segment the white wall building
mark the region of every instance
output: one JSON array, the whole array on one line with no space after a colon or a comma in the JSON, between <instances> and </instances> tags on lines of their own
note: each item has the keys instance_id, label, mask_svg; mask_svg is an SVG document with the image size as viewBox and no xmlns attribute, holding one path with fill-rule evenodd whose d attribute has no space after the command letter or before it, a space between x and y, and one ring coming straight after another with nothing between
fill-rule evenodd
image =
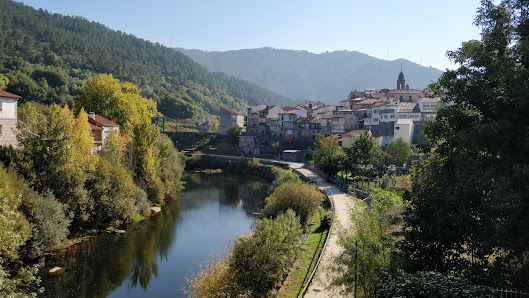
<instances>
[{"instance_id":1,"label":"white wall building","mask_svg":"<svg viewBox=\"0 0 529 298\"><path fill-rule=\"evenodd\" d=\"M18 146L18 142L16 138L17 114L17 106L18 100L22 98L17 95L4 91L0 90L0 146L8 146L10 145L15 147Z\"/></svg>"},{"instance_id":2,"label":"white wall building","mask_svg":"<svg viewBox=\"0 0 529 298\"><path fill-rule=\"evenodd\" d=\"M414 131L414 127L413 120L411 119L397 119L394 126L394 140L396 140L400 137L402 137L404 141L405 141L410 144L412 144Z\"/></svg>"}]
</instances>

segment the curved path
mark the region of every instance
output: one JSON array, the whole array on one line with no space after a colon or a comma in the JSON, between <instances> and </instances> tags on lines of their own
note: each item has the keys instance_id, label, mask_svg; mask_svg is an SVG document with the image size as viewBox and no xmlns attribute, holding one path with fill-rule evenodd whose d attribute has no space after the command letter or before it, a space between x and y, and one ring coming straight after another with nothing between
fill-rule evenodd
<instances>
[{"instance_id":1,"label":"curved path","mask_svg":"<svg viewBox=\"0 0 529 298\"><path fill-rule=\"evenodd\" d=\"M328 268L328 264L332 263L333 257L345 251L338 243L338 231L339 227L346 229L354 227L350 221L349 211L354 207L354 200L340 190L333 184L327 182L313 171L307 168L304 163L286 162L282 160L268 159L260 159L263 161L278 163L284 163L288 164L290 168L297 171L306 178L316 184L321 191L329 196L333 203L334 209L334 219L326 245L322 254L322 258L314 276L304 297L342 297L339 293L339 288L330 286L333 279L333 275ZM235 158L248 158L243 157L219 155L207 154L213 156Z\"/></svg>"},{"instance_id":2,"label":"curved path","mask_svg":"<svg viewBox=\"0 0 529 298\"><path fill-rule=\"evenodd\" d=\"M325 249L322 253L322 258L315 275L311 282L307 291L304 297L342 297L338 294L339 289L330 285L333 279L333 274L329 271L328 266L332 261L333 257L345 251L338 243L338 234L337 236L338 225L346 229L352 227L350 220L349 212L354 206L354 201L346 194L341 191L333 184L327 182L316 174L315 172L307 168L301 163L288 163L291 168L296 170L308 179L314 182L322 192L326 193L333 202L335 217Z\"/></svg>"}]
</instances>

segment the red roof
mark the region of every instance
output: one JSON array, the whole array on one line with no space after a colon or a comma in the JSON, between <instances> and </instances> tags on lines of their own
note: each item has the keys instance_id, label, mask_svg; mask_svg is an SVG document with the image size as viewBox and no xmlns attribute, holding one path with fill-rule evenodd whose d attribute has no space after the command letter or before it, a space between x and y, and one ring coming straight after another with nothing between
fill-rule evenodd
<instances>
[{"instance_id":1,"label":"red roof","mask_svg":"<svg viewBox=\"0 0 529 298\"><path fill-rule=\"evenodd\" d=\"M102 127L106 126L115 127L120 127L116 123L102 116L95 114L96 115L88 113L88 121L93 124ZM95 119L91 118L94 117Z\"/></svg>"},{"instance_id":2,"label":"red roof","mask_svg":"<svg viewBox=\"0 0 529 298\"><path fill-rule=\"evenodd\" d=\"M16 100L23 98L22 97L5 91L1 90L0 91L0 97L5 98L17 99Z\"/></svg>"},{"instance_id":3,"label":"red roof","mask_svg":"<svg viewBox=\"0 0 529 298\"><path fill-rule=\"evenodd\" d=\"M282 110L286 111L290 111L295 109L295 108L287 106L286 107L282 107Z\"/></svg>"},{"instance_id":4,"label":"red roof","mask_svg":"<svg viewBox=\"0 0 529 298\"><path fill-rule=\"evenodd\" d=\"M231 114L239 115L243 115L242 113L232 110L225 108L222 107L221 110L223 110Z\"/></svg>"}]
</instances>

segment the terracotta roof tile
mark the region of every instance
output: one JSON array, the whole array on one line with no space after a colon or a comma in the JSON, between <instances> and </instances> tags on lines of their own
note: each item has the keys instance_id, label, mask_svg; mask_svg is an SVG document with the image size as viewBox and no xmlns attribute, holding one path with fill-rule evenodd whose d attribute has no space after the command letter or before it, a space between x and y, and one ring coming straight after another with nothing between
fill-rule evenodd
<instances>
[{"instance_id":1,"label":"terracotta roof tile","mask_svg":"<svg viewBox=\"0 0 529 298\"><path fill-rule=\"evenodd\" d=\"M223 110L231 114L239 115L243 115L242 113L232 110L225 108L222 107L221 110Z\"/></svg>"},{"instance_id":2,"label":"terracotta roof tile","mask_svg":"<svg viewBox=\"0 0 529 298\"><path fill-rule=\"evenodd\" d=\"M0 91L0 98L6 98L15 99L17 100L22 98L22 97L5 91L1 90Z\"/></svg>"}]
</instances>

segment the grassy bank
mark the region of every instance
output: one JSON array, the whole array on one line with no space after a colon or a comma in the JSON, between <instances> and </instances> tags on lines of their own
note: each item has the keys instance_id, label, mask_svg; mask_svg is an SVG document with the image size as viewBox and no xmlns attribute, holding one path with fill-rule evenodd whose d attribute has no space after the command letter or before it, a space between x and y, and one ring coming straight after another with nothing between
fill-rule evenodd
<instances>
[{"instance_id":1,"label":"grassy bank","mask_svg":"<svg viewBox=\"0 0 529 298\"><path fill-rule=\"evenodd\" d=\"M311 231L306 240L302 251L293 266L291 271L283 283L283 284L277 294L277 297L297 297L303 289L305 285L308 281L316 265L318 259L322 251L330 227L322 220L327 210L330 210L330 205L326 200L320 208L319 212L315 213L312 220Z\"/></svg>"}]
</instances>

